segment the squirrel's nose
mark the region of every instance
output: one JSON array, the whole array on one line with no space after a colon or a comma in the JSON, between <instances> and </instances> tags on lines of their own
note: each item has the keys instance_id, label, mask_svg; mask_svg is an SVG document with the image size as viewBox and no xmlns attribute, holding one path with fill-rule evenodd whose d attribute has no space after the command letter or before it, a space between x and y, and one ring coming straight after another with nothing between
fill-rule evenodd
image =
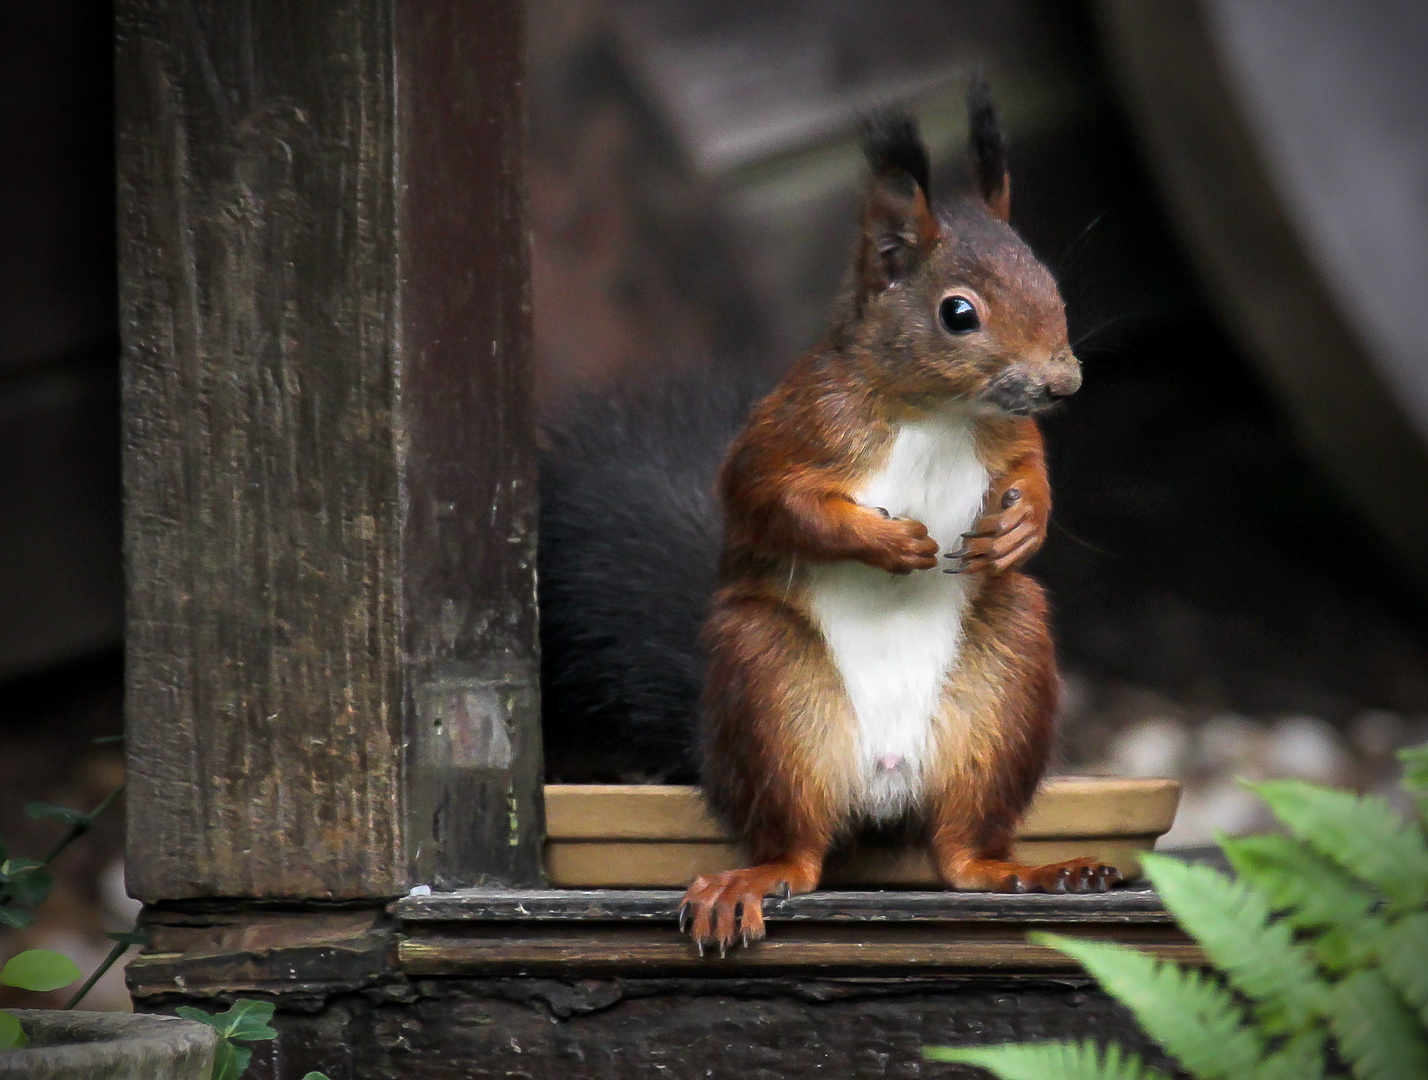
<instances>
[{"instance_id":1,"label":"squirrel's nose","mask_svg":"<svg viewBox=\"0 0 1428 1080\"><path fill-rule=\"evenodd\" d=\"M1072 357L1065 362L1057 362L1045 382L1046 390L1052 398L1062 398L1074 393L1081 387L1082 377L1079 362Z\"/></svg>"}]
</instances>

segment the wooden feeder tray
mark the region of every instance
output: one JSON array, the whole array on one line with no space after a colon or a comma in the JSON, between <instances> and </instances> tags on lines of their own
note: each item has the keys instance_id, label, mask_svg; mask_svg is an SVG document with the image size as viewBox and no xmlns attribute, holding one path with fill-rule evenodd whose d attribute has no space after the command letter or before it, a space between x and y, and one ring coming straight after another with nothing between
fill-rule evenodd
<instances>
[{"instance_id":1,"label":"wooden feeder tray","mask_svg":"<svg viewBox=\"0 0 1428 1080\"><path fill-rule=\"evenodd\" d=\"M709 814L697 787L665 785L546 785L545 792L547 827L545 866L550 885L565 888L684 888L696 876L750 864L746 855ZM1140 857L1172 825L1181 790L1177 781L1155 778L1056 777L1045 780L1019 830L1013 857L1026 862L1042 863L1089 855L1116 867L1128 881L1140 875ZM826 886L924 888L941 885L926 851L920 847L864 844L837 852L826 865L823 881Z\"/></svg>"}]
</instances>

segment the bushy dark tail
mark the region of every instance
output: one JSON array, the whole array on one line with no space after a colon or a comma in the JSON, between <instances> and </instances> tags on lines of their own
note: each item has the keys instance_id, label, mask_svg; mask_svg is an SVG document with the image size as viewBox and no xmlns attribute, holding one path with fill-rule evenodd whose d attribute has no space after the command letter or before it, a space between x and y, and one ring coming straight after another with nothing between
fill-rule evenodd
<instances>
[{"instance_id":1,"label":"bushy dark tail","mask_svg":"<svg viewBox=\"0 0 1428 1080\"><path fill-rule=\"evenodd\" d=\"M721 543L720 516L714 489L717 468L757 397L767 389L756 375L683 374L664 383L572 398L545 427L540 463L539 595L541 619L543 722L548 779L570 782L664 781L693 783L698 777L696 717L700 687L698 636L714 586Z\"/></svg>"}]
</instances>

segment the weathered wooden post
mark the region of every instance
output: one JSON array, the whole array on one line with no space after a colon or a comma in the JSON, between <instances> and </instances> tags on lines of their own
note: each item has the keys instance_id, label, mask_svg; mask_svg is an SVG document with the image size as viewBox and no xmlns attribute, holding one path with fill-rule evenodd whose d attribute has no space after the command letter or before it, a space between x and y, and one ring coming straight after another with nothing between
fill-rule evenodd
<instances>
[{"instance_id":1,"label":"weathered wooden post","mask_svg":"<svg viewBox=\"0 0 1428 1080\"><path fill-rule=\"evenodd\" d=\"M541 828L526 227L522 185L521 4L324 0L303 4L122 0L116 5L128 622L129 885L148 904L213 896L254 900L384 900L417 884L538 883Z\"/></svg>"}]
</instances>

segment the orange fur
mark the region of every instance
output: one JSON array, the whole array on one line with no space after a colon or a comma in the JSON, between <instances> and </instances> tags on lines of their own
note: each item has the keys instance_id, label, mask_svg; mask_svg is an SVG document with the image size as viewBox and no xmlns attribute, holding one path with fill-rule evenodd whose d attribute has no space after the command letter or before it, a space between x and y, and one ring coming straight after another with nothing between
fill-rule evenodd
<instances>
[{"instance_id":1,"label":"orange fur","mask_svg":"<svg viewBox=\"0 0 1428 1080\"><path fill-rule=\"evenodd\" d=\"M697 880L684 897L695 941L721 948L762 937L761 897L771 892L813 890L829 847L858 825L852 772L859 722L811 606L809 569L850 559L899 575L935 573L939 555L968 582L958 658L944 677L941 704L927 723L931 752L917 808L943 878L955 888L1082 890L1107 887L1114 871L1083 861L1036 868L1010 862L1008 854L1014 830L1044 771L1051 742L1057 680L1044 596L1035 582L1016 571L1043 543L1051 503L1041 436L1029 412L1080 384L1059 295L1049 275L1005 224L1006 182L936 218L920 186L894 169L872 177L850 295L830 332L757 408L729 454L719 480L727 520L720 581L705 628L704 783L710 803L741 835L758 865ZM975 455L990 479L980 516L953 551L940 551L925 525L856 502L863 483L887 462L900 427L951 405L963 409L975 433ZM979 315L977 331L956 333L939 321L940 304L950 295L966 298Z\"/></svg>"}]
</instances>

